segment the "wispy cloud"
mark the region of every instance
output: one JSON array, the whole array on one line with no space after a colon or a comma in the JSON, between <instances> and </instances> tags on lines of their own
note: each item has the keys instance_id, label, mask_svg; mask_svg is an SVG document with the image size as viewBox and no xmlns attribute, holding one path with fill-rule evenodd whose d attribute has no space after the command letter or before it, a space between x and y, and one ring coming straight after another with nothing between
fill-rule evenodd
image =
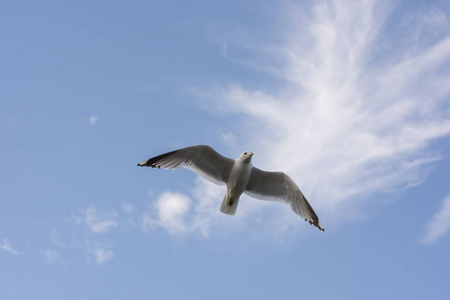
<instances>
[{"instance_id":1,"label":"wispy cloud","mask_svg":"<svg viewBox=\"0 0 450 300\"><path fill-rule=\"evenodd\" d=\"M445 236L450 230L450 194L442 201L441 205L441 209L433 216L431 220L426 227L426 232L421 241L426 244L432 244L437 242Z\"/></svg>"},{"instance_id":2,"label":"wispy cloud","mask_svg":"<svg viewBox=\"0 0 450 300\"><path fill-rule=\"evenodd\" d=\"M6 238L3 238L2 243L0 245L0 249L1 249L15 256L19 256L20 254L17 250L13 249Z\"/></svg>"},{"instance_id":3,"label":"wispy cloud","mask_svg":"<svg viewBox=\"0 0 450 300\"><path fill-rule=\"evenodd\" d=\"M237 157L241 151L250 150L256 153L253 160L255 165L267 170L284 171L294 179L310 201L326 228L363 218L369 213L365 209L372 195L392 192L418 185L426 178L430 164L440 159L439 149L430 147L432 141L450 135L450 109L448 103L450 92L448 68L450 64L450 33L446 14L433 7L429 12L422 4L420 13L395 11L390 1L315 1L311 11L306 11L295 2L283 2L287 6L272 13L279 16L282 30L273 33L274 40L256 40L257 34L242 34L239 41L227 40L224 54L228 58L265 75L275 83L256 88L253 82L251 88L242 83L208 89L196 89L199 95L210 100L216 110L241 117L236 127L218 134L221 141L235 151ZM238 224L241 230L245 227L271 232L275 235L294 233L308 227L287 206L250 199L244 196L234 217L225 216L218 211L225 189L197 178L192 193L166 192L156 197L155 206L143 214L126 203L121 207L127 218L141 219L144 231L162 227L172 235L198 233L205 237L218 227L229 230ZM100 214L93 208L86 210L81 221L95 233L104 233L118 226L117 216Z\"/></svg>"},{"instance_id":4,"label":"wispy cloud","mask_svg":"<svg viewBox=\"0 0 450 300\"><path fill-rule=\"evenodd\" d=\"M82 223L86 225L92 232L97 233L105 233L109 232L113 228L118 226L117 219L116 221L117 216L115 212L109 213L99 213L96 209L92 207L88 207L88 208L82 211L84 213L80 216L76 216L72 218L78 223Z\"/></svg>"},{"instance_id":5,"label":"wispy cloud","mask_svg":"<svg viewBox=\"0 0 450 300\"><path fill-rule=\"evenodd\" d=\"M90 249L90 253L94 256L96 264L98 265L106 263L106 262L111 260L114 256L114 252L111 250L109 250L101 248Z\"/></svg>"},{"instance_id":6,"label":"wispy cloud","mask_svg":"<svg viewBox=\"0 0 450 300\"><path fill-rule=\"evenodd\" d=\"M90 124L91 126L96 125L94 124L98 121L99 117L96 115L92 115L89 119Z\"/></svg>"},{"instance_id":7,"label":"wispy cloud","mask_svg":"<svg viewBox=\"0 0 450 300\"><path fill-rule=\"evenodd\" d=\"M134 208L132 204L128 203L122 203L122 210L127 214L129 214L133 212L134 210Z\"/></svg>"},{"instance_id":8,"label":"wispy cloud","mask_svg":"<svg viewBox=\"0 0 450 300\"><path fill-rule=\"evenodd\" d=\"M54 229L50 231L50 240L53 245L62 248L60 247L65 247L67 244L63 239L60 232L56 229Z\"/></svg>"},{"instance_id":9,"label":"wispy cloud","mask_svg":"<svg viewBox=\"0 0 450 300\"><path fill-rule=\"evenodd\" d=\"M279 33L276 41L257 41L251 33L244 43L227 41L226 56L278 80L273 86L265 84L262 88L247 88L239 83L198 93L216 102L216 108L226 113L241 116L247 130L235 131L241 146L256 152L253 163L265 169L285 171L296 181L315 207L325 226L359 218L366 213L363 208L373 194L390 192L420 184L426 177L431 163L441 159L437 148L430 148L431 141L450 135L450 113L448 102L450 91L448 68L450 64L450 34L444 13L433 8L430 13L414 13L391 16L393 9L389 1L375 1L367 0L356 3L347 1L318 1L309 16L293 4L283 11L284 31ZM206 214L193 217L205 227L213 224ZM281 210L276 218L285 218L285 212ZM195 207L201 198L193 197ZM392 33L386 34L386 23ZM405 24L414 25L411 31ZM240 56L243 51L250 55ZM292 224L298 224L293 218Z\"/></svg>"},{"instance_id":10,"label":"wispy cloud","mask_svg":"<svg viewBox=\"0 0 450 300\"><path fill-rule=\"evenodd\" d=\"M237 140L235 135L231 132L226 132L228 133L222 133L220 136L220 137L224 144L231 145L231 146L235 146Z\"/></svg>"},{"instance_id":11,"label":"wispy cloud","mask_svg":"<svg viewBox=\"0 0 450 300\"><path fill-rule=\"evenodd\" d=\"M50 240L51 246L45 249L41 250L41 254L47 264L59 263L63 265L67 265L66 259L72 256L72 253L80 251L86 255L87 262L92 262L92 258L97 266L111 260L114 256L113 244L111 235L104 235L117 225L116 219L121 217L114 212L110 213L99 212L95 209L90 207L84 210L82 216L74 217L73 215L68 218L78 224L86 225L89 230L61 231L54 229L50 231Z\"/></svg>"},{"instance_id":12,"label":"wispy cloud","mask_svg":"<svg viewBox=\"0 0 450 300\"><path fill-rule=\"evenodd\" d=\"M60 257L60 255L59 251L55 250L45 250L41 253L43 253L44 258L46 262L46 263L51 264L55 263Z\"/></svg>"}]
</instances>

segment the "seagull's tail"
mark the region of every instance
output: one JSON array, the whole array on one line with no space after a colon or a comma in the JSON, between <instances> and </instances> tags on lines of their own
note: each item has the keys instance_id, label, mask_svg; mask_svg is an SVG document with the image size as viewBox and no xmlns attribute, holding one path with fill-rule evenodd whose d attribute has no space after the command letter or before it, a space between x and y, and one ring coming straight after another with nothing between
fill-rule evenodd
<instances>
[{"instance_id":1,"label":"seagull's tail","mask_svg":"<svg viewBox=\"0 0 450 300\"><path fill-rule=\"evenodd\" d=\"M221 205L220 210L222 213L230 215L235 215L239 200L239 197L237 198L230 196L227 192L226 194Z\"/></svg>"}]
</instances>

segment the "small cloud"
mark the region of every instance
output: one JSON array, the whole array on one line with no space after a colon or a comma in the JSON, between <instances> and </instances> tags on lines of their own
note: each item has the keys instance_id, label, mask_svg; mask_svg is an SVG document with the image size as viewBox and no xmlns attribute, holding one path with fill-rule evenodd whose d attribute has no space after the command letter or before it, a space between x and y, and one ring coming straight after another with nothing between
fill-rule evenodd
<instances>
[{"instance_id":1,"label":"small cloud","mask_svg":"<svg viewBox=\"0 0 450 300\"><path fill-rule=\"evenodd\" d=\"M433 216L431 220L426 227L426 233L422 239L422 243L428 244L432 244L438 242L446 234L450 231L450 194L442 201L442 205L440 210Z\"/></svg>"},{"instance_id":2,"label":"small cloud","mask_svg":"<svg viewBox=\"0 0 450 300\"><path fill-rule=\"evenodd\" d=\"M91 253L94 257L97 265L102 264L110 260L114 257L114 252L111 250L106 250L102 248L97 248L90 251Z\"/></svg>"},{"instance_id":3,"label":"small cloud","mask_svg":"<svg viewBox=\"0 0 450 300\"><path fill-rule=\"evenodd\" d=\"M45 260L48 264L52 264L60 257L60 253L58 251L54 250L44 250L43 253Z\"/></svg>"},{"instance_id":4,"label":"small cloud","mask_svg":"<svg viewBox=\"0 0 450 300\"><path fill-rule=\"evenodd\" d=\"M189 231L189 226L185 222L184 218L190 207L190 197L180 193L164 192L158 199L155 204L155 207L157 211L157 218L155 219L148 214L144 216L143 225L144 231L155 226L159 226L165 228L170 234L175 235Z\"/></svg>"},{"instance_id":5,"label":"small cloud","mask_svg":"<svg viewBox=\"0 0 450 300\"><path fill-rule=\"evenodd\" d=\"M93 126L98 120L98 116L96 115L92 115L89 120L90 121L90 125Z\"/></svg>"},{"instance_id":6,"label":"small cloud","mask_svg":"<svg viewBox=\"0 0 450 300\"><path fill-rule=\"evenodd\" d=\"M118 226L118 224L116 220L112 218L102 218L102 217L98 215L97 211L93 208L88 208L85 212L85 222L88 227L95 233L106 233L110 231L110 229L111 229Z\"/></svg>"},{"instance_id":7,"label":"small cloud","mask_svg":"<svg viewBox=\"0 0 450 300\"><path fill-rule=\"evenodd\" d=\"M95 233L107 233L113 228L118 226L118 222L116 220L116 213L108 214L99 214L95 208L90 207L85 210L83 210L84 216L80 217L73 217L77 223L83 223L88 226L91 231Z\"/></svg>"},{"instance_id":8,"label":"small cloud","mask_svg":"<svg viewBox=\"0 0 450 300\"><path fill-rule=\"evenodd\" d=\"M227 132L229 133L222 133L221 136L222 141L226 144L234 146L236 142L236 136L231 132Z\"/></svg>"},{"instance_id":9,"label":"small cloud","mask_svg":"<svg viewBox=\"0 0 450 300\"><path fill-rule=\"evenodd\" d=\"M0 245L0 249L4 250L5 251L10 253L15 256L19 256L21 254L18 251L14 250L5 237L3 240L1 244Z\"/></svg>"},{"instance_id":10,"label":"small cloud","mask_svg":"<svg viewBox=\"0 0 450 300\"><path fill-rule=\"evenodd\" d=\"M132 204L128 203L123 203L122 206L122 210L127 214L129 214L133 212L134 210L134 208Z\"/></svg>"},{"instance_id":11,"label":"small cloud","mask_svg":"<svg viewBox=\"0 0 450 300\"><path fill-rule=\"evenodd\" d=\"M61 235L58 230L54 229L53 229L50 234L50 239L53 245L54 245L58 247L65 247L66 245L66 243L61 236Z\"/></svg>"}]
</instances>

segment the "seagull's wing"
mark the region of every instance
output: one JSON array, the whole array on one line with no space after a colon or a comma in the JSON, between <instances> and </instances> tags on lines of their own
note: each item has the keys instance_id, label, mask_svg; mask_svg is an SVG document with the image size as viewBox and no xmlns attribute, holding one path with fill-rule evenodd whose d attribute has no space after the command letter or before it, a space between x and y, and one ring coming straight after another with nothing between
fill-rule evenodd
<instances>
[{"instance_id":1,"label":"seagull's wing","mask_svg":"<svg viewBox=\"0 0 450 300\"><path fill-rule=\"evenodd\" d=\"M308 202L303 194L291 178L282 172L266 172L254 167L251 172L249 180L245 190L245 193L252 197L263 200L277 201L290 204L292 210L306 221L324 231L324 230L316 214L311 206Z\"/></svg>"},{"instance_id":2,"label":"seagull's wing","mask_svg":"<svg viewBox=\"0 0 450 300\"><path fill-rule=\"evenodd\" d=\"M138 166L146 167L172 169L176 169L181 166L191 170L209 180L217 184L223 185L227 182L229 175L234 164L234 160L222 156L209 146L203 145L199 145L180 149L151 158L138 164Z\"/></svg>"}]
</instances>

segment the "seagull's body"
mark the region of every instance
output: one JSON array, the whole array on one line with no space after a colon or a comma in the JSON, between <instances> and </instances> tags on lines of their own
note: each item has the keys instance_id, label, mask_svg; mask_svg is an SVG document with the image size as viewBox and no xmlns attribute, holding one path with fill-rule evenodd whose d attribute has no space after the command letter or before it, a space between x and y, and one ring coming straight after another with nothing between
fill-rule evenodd
<instances>
[{"instance_id":1,"label":"seagull's body","mask_svg":"<svg viewBox=\"0 0 450 300\"><path fill-rule=\"evenodd\" d=\"M175 169L182 166L193 171L211 181L220 185L226 184L227 190L221 206L220 211L226 214L234 215L236 211L240 196L245 193L254 198L265 200L279 201L290 204L292 210L306 221L323 231L325 231L314 211L298 187L289 176L282 172L266 172L254 167L251 162L252 157L254 153L248 152L244 152L235 160L222 156L209 146L199 145L180 149L151 158L138 164L138 166L145 166L155 168Z\"/></svg>"},{"instance_id":2,"label":"seagull's body","mask_svg":"<svg viewBox=\"0 0 450 300\"><path fill-rule=\"evenodd\" d=\"M222 203L220 210L224 213L231 215L235 214L240 196L243 194L250 178L251 171L253 167L251 161L251 156L254 154L249 152L243 152L239 158L235 160L228 179L226 184L227 188L226 194Z\"/></svg>"}]
</instances>

